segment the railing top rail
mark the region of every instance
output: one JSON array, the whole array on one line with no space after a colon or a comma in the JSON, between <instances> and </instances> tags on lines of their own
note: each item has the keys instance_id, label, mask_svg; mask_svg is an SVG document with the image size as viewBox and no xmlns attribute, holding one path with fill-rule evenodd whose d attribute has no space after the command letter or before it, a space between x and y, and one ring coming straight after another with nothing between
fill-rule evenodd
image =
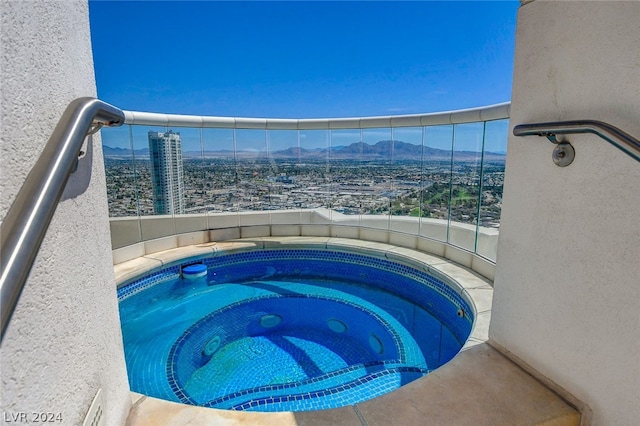
<instances>
[{"instance_id":1,"label":"railing top rail","mask_svg":"<svg viewBox=\"0 0 640 426\"><path fill-rule=\"evenodd\" d=\"M133 111L124 111L125 119L124 124L174 127L217 128L280 130L316 130L339 129L413 127L468 123L510 118L510 102L506 102L489 106L459 110L420 114L360 117L340 118L321 118L299 119L229 117L185 115L156 113Z\"/></svg>"},{"instance_id":2,"label":"railing top rail","mask_svg":"<svg viewBox=\"0 0 640 426\"><path fill-rule=\"evenodd\" d=\"M71 102L64 112L42 152L14 200L0 226L0 260L1 328L0 341L4 338L5 332L34 261L70 175L77 163L80 151L86 136L96 131L103 126L121 126L125 118L122 111L102 101L92 98L80 98Z\"/></svg>"}]
</instances>

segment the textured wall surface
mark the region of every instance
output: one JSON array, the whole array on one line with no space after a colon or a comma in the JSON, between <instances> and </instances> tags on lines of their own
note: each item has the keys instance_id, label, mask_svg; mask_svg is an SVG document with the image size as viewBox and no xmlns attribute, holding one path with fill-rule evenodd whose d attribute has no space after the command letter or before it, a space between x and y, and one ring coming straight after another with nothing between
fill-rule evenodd
<instances>
[{"instance_id":1,"label":"textured wall surface","mask_svg":"<svg viewBox=\"0 0 640 426\"><path fill-rule=\"evenodd\" d=\"M590 406L596 425L636 425L640 414L640 366L639 361L640 295L640 164L595 135L575 135L566 137L576 148L575 162L566 168L555 167L551 159L552 145L545 138L509 136L503 215L501 223L490 338L506 348ZM593 119L609 122L640 139L640 2L549 2L538 0L524 4L519 10L510 126L525 123L579 119Z\"/></svg>"},{"instance_id":2,"label":"textured wall surface","mask_svg":"<svg viewBox=\"0 0 640 426\"><path fill-rule=\"evenodd\" d=\"M8 415L12 413L50 412L62 414L63 424L80 425L98 388L103 388L104 408L108 425L124 424L130 403L111 261L111 253L104 172L99 137L94 139L94 152L84 160L84 169L73 175L48 231L1 347L2 381L1 410ZM86 1L3 1L1 7L1 33L2 65L0 78L2 102L1 106L0 181L0 218L4 217L10 205L68 103L78 97L96 94ZM80 189L88 185L87 190L79 196Z\"/></svg>"}]
</instances>

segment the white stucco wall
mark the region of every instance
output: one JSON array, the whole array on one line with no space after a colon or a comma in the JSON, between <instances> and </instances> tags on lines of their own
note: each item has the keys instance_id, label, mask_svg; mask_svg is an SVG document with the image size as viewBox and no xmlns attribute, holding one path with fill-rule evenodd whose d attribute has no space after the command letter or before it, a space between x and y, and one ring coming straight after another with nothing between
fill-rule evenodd
<instances>
[{"instance_id":1,"label":"white stucco wall","mask_svg":"<svg viewBox=\"0 0 640 426\"><path fill-rule=\"evenodd\" d=\"M593 135L567 136L577 152L574 163L565 168L556 167L551 160L552 145L544 137L509 137L503 211L500 232L490 339L507 349L591 407L594 425L633 425L640 419L640 308L640 163ZM593 119L609 122L640 139L640 2L551 2L537 0L525 4L519 9L511 116L511 124L578 119Z\"/></svg>"},{"instance_id":2,"label":"white stucco wall","mask_svg":"<svg viewBox=\"0 0 640 426\"><path fill-rule=\"evenodd\" d=\"M94 138L92 170L74 174L53 219L0 349L2 386L0 400L2 418L24 412L32 422L31 412L61 413L64 425L81 425L93 398L99 388L103 389L105 421L109 425L123 425L131 405L123 353L112 264L104 171L99 138ZM0 149L0 218L4 217L15 196L68 103L78 97L96 94L86 1L3 1L1 5L1 121L2 127ZM89 176L88 189L79 196L77 190Z\"/></svg>"}]
</instances>

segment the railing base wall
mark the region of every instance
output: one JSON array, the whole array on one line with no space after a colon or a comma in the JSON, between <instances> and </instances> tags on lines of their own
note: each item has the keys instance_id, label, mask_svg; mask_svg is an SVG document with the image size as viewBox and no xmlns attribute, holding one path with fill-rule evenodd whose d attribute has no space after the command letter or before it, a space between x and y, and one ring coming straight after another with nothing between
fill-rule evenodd
<instances>
[{"instance_id":1,"label":"railing base wall","mask_svg":"<svg viewBox=\"0 0 640 426\"><path fill-rule=\"evenodd\" d=\"M388 217L347 217L349 220L337 221L326 214L336 212L312 210L312 211L278 212L253 212L216 215L157 216L137 218L115 218L111 220L111 229L113 245L113 263L117 264L143 256L180 247L246 238L297 236L308 237L346 238L385 243L417 250L451 260L493 281L495 273L495 263L466 249L426 236L406 233L399 230L375 228L376 222L383 222L388 227L390 222ZM473 238L475 227L466 224L467 229L457 230L462 239ZM486 235L481 235L486 244L497 245L497 231ZM438 231L438 227L446 227L446 221L435 221L427 226ZM407 226L400 226L400 230L406 230ZM424 221L421 230L426 230ZM184 232L175 233L176 228ZM397 220L393 219L391 223L395 225ZM412 225L417 229L417 222ZM122 244L128 241L132 243Z\"/></svg>"}]
</instances>

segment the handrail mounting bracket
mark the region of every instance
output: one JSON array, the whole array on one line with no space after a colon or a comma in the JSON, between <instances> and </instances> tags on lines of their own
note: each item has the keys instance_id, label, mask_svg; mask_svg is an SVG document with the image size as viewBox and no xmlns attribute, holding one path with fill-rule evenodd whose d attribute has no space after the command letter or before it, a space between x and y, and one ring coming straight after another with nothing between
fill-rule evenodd
<instances>
[{"instance_id":1,"label":"handrail mounting bracket","mask_svg":"<svg viewBox=\"0 0 640 426\"><path fill-rule=\"evenodd\" d=\"M558 144L561 143L557 140L556 135L557 134L552 133L548 133L546 134L542 134L539 136L546 136L549 141L554 144Z\"/></svg>"},{"instance_id":2,"label":"handrail mounting bracket","mask_svg":"<svg viewBox=\"0 0 640 426\"><path fill-rule=\"evenodd\" d=\"M555 164L560 167L565 167L571 164L575 158L575 150L571 144L567 142L559 142L556 146L553 151L552 155L552 159Z\"/></svg>"}]
</instances>

